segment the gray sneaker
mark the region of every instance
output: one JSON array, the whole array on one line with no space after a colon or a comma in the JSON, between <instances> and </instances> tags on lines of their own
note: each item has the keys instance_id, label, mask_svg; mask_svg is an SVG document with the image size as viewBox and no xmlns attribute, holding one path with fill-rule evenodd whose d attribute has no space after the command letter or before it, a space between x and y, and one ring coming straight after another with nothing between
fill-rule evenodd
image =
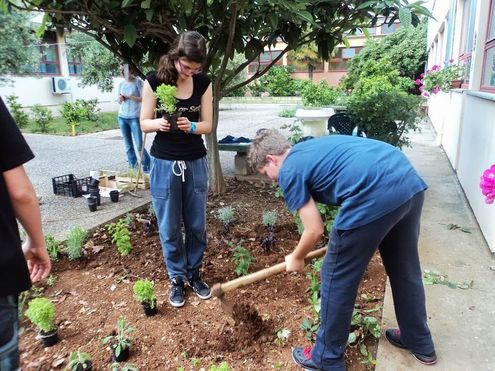
<instances>
[{"instance_id":1,"label":"gray sneaker","mask_svg":"<svg viewBox=\"0 0 495 371\"><path fill-rule=\"evenodd\" d=\"M170 292L169 299L170 304L174 307L180 307L184 306L185 302L185 286L183 280L179 277L175 277L170 280L171 282L171 288Z\"/></svg>"},{"instance_id":2,"label":"gray sneaker","mask_svg":"<svg viewBox=\"0 0 495 371\"><path fill-rule=\"evenodd\" d=\"M200 299L206 300L210 298L211 296L211 290L207 284L201 279L199 274L195 274L192 278L190 278L188 283L189 285Z\"/></svg>"}]
</instances>

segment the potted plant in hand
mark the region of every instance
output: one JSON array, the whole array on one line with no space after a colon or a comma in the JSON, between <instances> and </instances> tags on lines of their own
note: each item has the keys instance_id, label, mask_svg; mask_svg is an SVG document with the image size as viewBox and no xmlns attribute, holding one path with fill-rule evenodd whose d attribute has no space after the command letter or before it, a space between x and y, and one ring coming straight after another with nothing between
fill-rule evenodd
<instances>
[{"instance_id":1,"label":"potted plant in hand","mask_svg":"<svg viewBox=\"0 0 495 371\"><path fill-rule=\"evenodd\" d=\"M82 352L79 348L79 350L72 352L69 357L69 361L66 367L65 366L65 371L88 371L92 370L92 362L91 357L88 353Z\"/></svg>"},{"instance_id":2,"label":"potted plant in hand","mask_svg":"<svg viewBox=\"0 0 495 371\"><path fill-rule=\"evenodd\" d=\"M156 300L156 296L154 292L154 283L149 280L139 280L135 282L133 287L134 297L143 307L144 311L147 316L152 316L157 313Z\"/></svg>"},{"instance_id":3,"label":"potted plant in hand","mask_svg":"<svg viewBox=\"0 0 495 371\"><path fill-rule=\"evenodd\" d=\"M42 297L33 299L29 303L28 308L25 314L31 321L31 322L37 326L40 332L41 341L45 347L50 347L58 342L58 332L55 323L55 306L49 299Z\"/></svg>"},{"instance_id":4,"label":"potted plant in hand","mask_svg":"<svg viewBox=\"0 0 495 371\"><path fill-rule=\"evenodd\" d=\"M120 362L126 361L129 357L129 349L133 341L127 335L134 330L133 328L128 326L124 316L120 316L117 322L117 331L114 335L110 335L104 338L103 341L104 344L110 343L112 354L113 361Z\"/></svg>"},{"instance_id":5,"label":"potted plant in hand","mask_svg":"<svg viewBox=\"0 0 495 371\"><path fill-rule=\"evenodd\" d=\"M163 117L169 121L170 125L170 131L178 131L177 122L177 118L180 117L180 113L176 112L176 104L177 100L176 95L176 87L172 85L162 84L156 88L155 96L158 100L158 105L156 110L159 112L162 112Z\"/></svg>"}]
</instances>

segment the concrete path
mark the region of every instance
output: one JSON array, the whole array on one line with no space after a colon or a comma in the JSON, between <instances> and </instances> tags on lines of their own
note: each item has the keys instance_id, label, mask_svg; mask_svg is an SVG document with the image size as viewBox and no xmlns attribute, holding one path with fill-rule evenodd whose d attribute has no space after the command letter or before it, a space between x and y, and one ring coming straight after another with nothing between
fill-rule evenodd
<instances>
[{"instance_id":1,"label":"concrete path","mask_svg":"<svg viewBox=\"0 0 495 371\"><path fill-rule=\"evenodd\" d=\"M412 136L413 148L405 151L417 169L429 186L424 205L421 228L420 249L422 268L437 272L447 276L448 281L472 283L472 289L452 289L445 285L426 285L428 319L435 343L438 359L437 366L424 366L417 362L408 352L391 346L382 335L379 345L376 371L434 370L451 371L476 371L495 370L495 262L482 235L453 170L444 152L435 143L435 135L430 125L424 125L421 133L417 133ZM383 329L396 326L390 286L387 286L383 315ZM472 233L465 233L458 229L448 229L449 223L468 228Z\"/></svg>"},{"instance_id":2,"label":"concrete path","mask_svg":"<svg viewBox=\"0 0 495 371\"><path fill-rule=\"evenodd\" d=\"M413 148L405 151L429 185L424 208L420 245L423 268L437 271L456 282L473 282L473 287L466 290L452 289L444 285L426 285L429 321L436 344L439 361L431 370L454 371L495 370L495 270L495 263L482 236L453 171L444 153L435 143L431 126L425 125L422 132L412 135ZM53 195L51 177L72 173L79 177L88 176L90 170L104 169L125 170L127 166L122 138L118 129L74 138L31 134L25 135L37 157L26 165L28 173L43 201L41 206L44 230L60 239L64 239L70 226L75 225L91 228L149 202L149 192L139 191L143 198L134 198L127 195L118 203L111 203L106 198L97 212L90 213L83 198L72 198ZM252 137L259 128L278 127L295 119L280 119L277 114L283 109L282 105L229 104L221 106L218 139L228 135ZM405 351L394 348L383 339L379 343L377 371L394 371L428 369L418 363ZM390 290L388 286L384 305L383 328L396 325ZM233 175L233 152L221 152L221 162L225 176ZM459 230L448 230L447 224L453 224L470 229L472 233L464 233ZM152 141L150 136L147 141L148 149Z\"/></svg>"}]
</instances>

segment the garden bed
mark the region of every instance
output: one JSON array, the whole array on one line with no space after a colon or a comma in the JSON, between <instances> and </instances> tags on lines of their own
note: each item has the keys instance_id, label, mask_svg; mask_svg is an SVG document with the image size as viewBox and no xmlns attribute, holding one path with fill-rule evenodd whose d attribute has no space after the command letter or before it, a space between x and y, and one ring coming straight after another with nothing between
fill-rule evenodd
<instances>
[{"instance_id":1,"label":"garden bed","mask_svg":"<svg viewBox=\"0 0 495 371\"><path fill-rule=\"evenodd\" d=\"M151 214L146 211L134 215L129 227L133 249L128 256L119 256L106 228L99 228L84 245L86 254L81 260L71 261L64 257L54 264L55 283L39 285L32 293L49 297L56 305L60 342L53 347L44 348L36 338L37 332L27 319L22 320L23 331L21 335L22 369L61 369L66 366L69 353L80 348L92 356L94 369L99 370L107 369L112 362L110 350L101 342L104 337L112 334L119 316L123 315L134 330L129 362L134 364L141 370L197 370L226 362L231 370L298 370L291 361L291 346L310 344L300 326L306 318L315 319L314 312L310 309L308 289L311 280L304 274L291 274L283 273L228 293L225 298L234 304L248 306L257 311L261 319L255 330L235 322L219 307L217 298L202 302L188 288L185 307L177 309L168 304L169 283L163 261L158 233L144 228L143 219L151 219ZM205 256L203 277L211 285L236 278L235 265L232 258L234 246L242 244L255 258L248 271L253 272L280 262L293 249L299 237L293 218L287 211L282 199L274 197L275 189L268 184L228 180L226 194L208 199L208 248ZM379 319L385 283L385 277L380 258L375 255L365 275L358 294L358 308ZM140 304L133 299L132 286L139 277L154 280L158 303L158 314L152 317L145 317ZM265 231L262 221L262 212L277 211L278 221L275 228L276 244L268 253L262 248L260 241ZM364 370L374 368L360 352L359 346L349 347L346 355L349 370ZM227 231L217 217L218 210L232 205L236 219ZM376 340L369 336L363 343L376 356ZM280 336L279 330L290 330L289 336ZM319 246L323 246L327 241L322 239Z\"/></svg>"}]
</instances>

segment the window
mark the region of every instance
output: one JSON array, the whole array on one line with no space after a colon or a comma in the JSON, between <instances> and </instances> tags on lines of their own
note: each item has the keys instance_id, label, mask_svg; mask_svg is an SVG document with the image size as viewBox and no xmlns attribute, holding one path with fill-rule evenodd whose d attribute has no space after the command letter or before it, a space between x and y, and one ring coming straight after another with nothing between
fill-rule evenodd
<instances>
[{"instance_id":1,"label":"window","mask_svg":"<svg viewBox=\"0 0 495 371\"><path fill-rule=\"evenodd\" d=\"M45 44L39 46L41 56L40 65L39 63L38 73L43 74L60 74L60 68L58 58L58 50L57 45L53 44Z\"/></svg>"},{"instance_id":2,"label":"window","mask_svg":"<svg viewBox=\"0 0 495 371\"><path fill-rule=\"evenodd\" d=\"M347 70L347 62L351 59L361 51L362 47L352 47L350 48L338 48L335 54L332 58L329 63L329 70L338 71L343 71Z\"/></svg>"},{"instance_id":3,"label":"window","mask_svg":"<svg viewBox=\"0 0 495 371\"><path fill-rule=\"evenodd\" d=\"M259 59L259 63L255 61L249 64L248 68L248 72L251 73L255 73L258 68L258 64L264 66L262 65L266 65L270 63L281 54L281 51L277 50L273 50L275 51L267 51L260 54ZM283 61L281 57L275 64L275 65L279 65L283 64Z\"/></svg>"},{"instance_id":4,"label":"window","mask_svg":"<svg viewBox=\"0 0 495 371\"><path fill-rule=\"evenodd\" d=\"M461 17L462 17L461 40L459 60L459 64L465 66L464 74L463 79L463 86L466 87L469 82L469 77L470 73L471 61L473 48L474 30L474 23L476 4L476 0L464 0L462 6L462 12Z\"/></svg>"},{"instance_id":5,"label":"window","mask_svg":"<svg viewBox=\"0 0 495 371\"><path fill-rule=\"evenodd\" d=\"M394 23L390 25L386 24L385 24L381 26L381 34L390 34L394 32L398 29L399 25L399 23Z\"/></svg>"},{"instance_id":6,"label":"window","mask_svg":"<svg viewBox=\"0 0 495 371\"><path fill-rule=\"evenodd\" d=\"M485 47L485 51L483 71L482 80L482 89L493 91L495 91L495 1L492 0L490 9L487 36Z\"/></svg>"},{"instance_id":7,"label":"window","mask_svg":"<svg viewBox=\"0 0 495 371\"><path fill-rule=\"evenodd\" d=\"M71 50L71 49L68 45L67 50L67 58L69 73L71 75L80 75L82 72L83 67L82 64L80 55Z\"/></svg>"},{"instance_id":8,"label":"window","mask_svg":"<svg viewBox=\"0 0 495 371\"><path fill-rule=\"evenodd\" d=\"M357 28L354 33L353 33L348 36L359 36L364 35L364 33L362 28ZM375 35L376 33L376 28L374 27L369 27L371 28L367 28L368 33L371 35Z\"/></svg>"}]
</instances>

